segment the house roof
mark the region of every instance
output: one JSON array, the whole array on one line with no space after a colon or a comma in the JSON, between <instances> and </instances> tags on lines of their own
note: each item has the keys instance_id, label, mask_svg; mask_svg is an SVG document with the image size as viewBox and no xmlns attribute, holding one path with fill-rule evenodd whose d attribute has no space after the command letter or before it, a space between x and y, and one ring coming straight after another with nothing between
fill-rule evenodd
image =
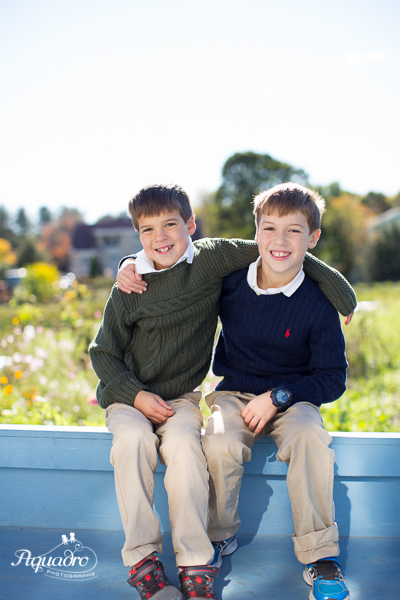
<instances>
[{"instance_id":1,"label":"house roof","mask_svg":"<svg viewBox=\"0 0 400 600\"><path fill-rule=\"evenodd\" d=\"M94 234L96 230L107 228L123 228L132 227L132 223L130 219L121 217L123 218L110 219L94 225L78 224L75 230L72 244L74 249L84 249L95 248L96 246Z\"/></svg>"}]
</instances>

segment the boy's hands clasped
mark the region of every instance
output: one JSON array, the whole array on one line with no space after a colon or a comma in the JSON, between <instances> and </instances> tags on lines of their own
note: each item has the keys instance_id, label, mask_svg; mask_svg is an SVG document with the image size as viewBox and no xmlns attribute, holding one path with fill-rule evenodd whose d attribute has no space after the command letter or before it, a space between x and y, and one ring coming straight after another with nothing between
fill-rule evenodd
<instances>
[{"instance_id":1,"label":"boy's hands clasped","mask_svg":"<svg viewBox=\"0 0 400 600\"><path fill-rule=\"evenodd\" d=\"M165 422L170 417L176 413L161 397L153 393L142 390L135 396L134 407L141 412L154 424L160 424Z\"/></svg>"},{"instance_id":2,"label":"boy's hands clasped","mask_svg":"<svg viewBox=\"0 0 400 600\"><path fill-rule=\"evenodd\" d=\"M250 431L252 431L255 435L259 434L268 422L276 415L278 408L273 405L270 396L270 392L266 392L258 396L256 396L242 409L241 414Z\"/></svg>"}]
</instances>

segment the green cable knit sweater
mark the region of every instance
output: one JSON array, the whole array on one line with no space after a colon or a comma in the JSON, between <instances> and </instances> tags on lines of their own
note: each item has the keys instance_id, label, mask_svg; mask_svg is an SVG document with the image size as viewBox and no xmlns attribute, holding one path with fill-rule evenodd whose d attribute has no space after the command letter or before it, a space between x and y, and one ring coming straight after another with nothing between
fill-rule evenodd
<instances>
[{"instance_id":1,"label":"green cable knit sweater","mask_svg":"<svg viewBox=\"0 0 400 600\"><path fill-rule=\"evenodd\" d=\"M93 367L100 380L97 389L98 404L104 408L115 402L133 405L136 394L141 390L151 391L167 401L194 390L203 380L209 369L218 317L219 298L224 277L233 271L245 268L259 256L256 242L241 240L209 239L205 238L195 242L195 253L192 265L185 261L165 271L147 274L144 278L149 284L146 292L142 294L128 294L121 292L115 283L106 305L103 320L96 337L89 349ZM321 289L340 313L347 315L357 306L354 290L342 275L308 253L304 262L305 272L320 285Z\"/></svg>"}]
</instances>

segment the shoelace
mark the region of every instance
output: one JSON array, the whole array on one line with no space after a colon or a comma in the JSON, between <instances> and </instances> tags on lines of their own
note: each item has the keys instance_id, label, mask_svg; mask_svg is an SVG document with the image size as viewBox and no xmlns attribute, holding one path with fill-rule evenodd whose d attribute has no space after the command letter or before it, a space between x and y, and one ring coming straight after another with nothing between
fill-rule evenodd
<instances>
[{"instance_id":1,"label":"shoelace","mask_svg":"<svg viewBox=\"0 0 400 600\"><path fill-rule=\"evenodd\" d=\"M142 600L148 599L161 589L171 584L170 583L165 575L165 574L159 561L155 560L150 563L146 568L128 572L130 576L128 582L131 586L136 588Z\"/></svg>"},{"instance_id":2,"label":"shoelace","mask_svg":"<svg viewBox=\"0 0 400 600\"><path fill-rule=\"evenodd\" d=\"M320 577L325 580L333 580L337 579L340 580L344 580L338 565L335 561L330 560L328 561L319 561L313 564L311 571L313 578L317 579Z\"/></svg>"},{"instance_id":3,"label":"shoelace","mask_svg":"<svg viewBox=\"0 0 400 600\"><path fill-rule=\"evenodd\" d=\"M214 576L218 574L218 569L210 567L209 571L212 575L210 576L205 573L201 573L197 572L190 576L185 569L181 574L182 590L187 597L201 597L210 598L214 600L218 600L215 592L213 583L214 579Z\"/></svg>"}]
</instances>

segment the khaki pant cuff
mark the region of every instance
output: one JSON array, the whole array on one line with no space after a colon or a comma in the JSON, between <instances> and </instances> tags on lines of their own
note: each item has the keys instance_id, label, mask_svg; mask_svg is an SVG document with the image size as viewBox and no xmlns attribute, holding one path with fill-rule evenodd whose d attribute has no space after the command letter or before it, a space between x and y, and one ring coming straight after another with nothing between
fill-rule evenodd
<instances>
[{"instance_id":1,"label":"khaki pant cuff","mask_svg":"<svg viewBox=\"0 0 400 600\"><path fill-rule=\"evenodd\" d=\"M236 527L235 527L227 529L220 530L222 529L209 529L208 532L209 539L213 542L217 542L222 541L228 539L236 534L240 526L240 524Z\"/></svg>"},{"instance_id":2,"label":"khaki pant cuff","mask_svg":"<svg viewBox=\"0 0 400 600\"><path fill-rule=\"evenodd\" d=\"M131 567L135 565L154 552L155 553L162 553L162 543L159 544L148 544L140 547L132 551L128 551L122 550L121 553L124 566Z\"/></svg>"},{"instance_id":3,"label":"khaki pant cuff","mask_svg":"<svg viewBox=\"0 0 400 600\"><path fill-rule=\"evenodd\" d=\"M339 534L337 524L333 522L333 525L323 530L304 535L298 537L294 535L292 537L294 544L294 550L296 558L303 564L309 564L326 557L335 556L339 556L340 551L339 546Z\"/></svg>"},{"instance_id":4,"label":"khaki pant cuff","mask_svg":"<svg viewBox=\"0 0 400 600\"><path fill-rule=\"evenodd\" d=\"M179 567L187 567L205 565L210 564L214 558L214 554L206 553L187 553L185 554L181 554L176 556L176 565Z\"/></svg>"}]
</instances>

